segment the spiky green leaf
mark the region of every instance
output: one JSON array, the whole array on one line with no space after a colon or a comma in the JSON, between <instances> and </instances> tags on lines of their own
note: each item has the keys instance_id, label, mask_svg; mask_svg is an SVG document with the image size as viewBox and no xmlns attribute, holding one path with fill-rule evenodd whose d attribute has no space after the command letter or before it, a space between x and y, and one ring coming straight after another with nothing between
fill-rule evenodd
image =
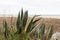
<instances>
[{"instance_id":1,"label":"spiky green leaf","mask_svg":"<svg viewBox=\"0 0 60 40\"><path fill-rule=\"evenodd\" d=\"M23 7L21 10L21 21L23 18Z\"/></svg>"},{"instance_id":2,"label":"spiky green leaf","mask_svg":"<svg viewBox=\"0 0 60 40\"><path fill-rule=\"evenodd\" d=\"M40 34L41 36L45 34L45 24L42 24L40 27Z\"/></svg>"},{"instance_id":3,"label":"spiky green leaf","mask_svg":"<svg viewBox=\"0 0 60 40\"><path fill-rule=\"evenodd\" d=\"M34 26L33 21L36 16L34 16L31 20L26 31L27 33L31 32L32 28L34 28Z\"/></svg>"},{"instance_id":4,"label":"spiky green leaf","mask_svg":"<svg viewBox=\"0 0 60 40\"><path fill-rule=\"evenodd\" d=\"M49 30L48 35L48 39L50 39L53 33L53 25L52 25Z\"/></svg>"},{"instance_id":5,"label":"spiky green leaf","mask_svg":"<svg viewBox=\"0 0 60 40\"><path fill-rule=\"evenodd\" d=\"M7 23L4 19L3 22L4 34L5 38L8 38L9 34L8 27L7 28Z\"/></svg>"},{"instance_id":6,"label":"spiky green leaf","mask_svg":"<svg viewBox=\"0 0 60 40\"><path fill-rule=\"evenodd\" d=\"M17 18L16 26L17 28L17 33L21 33L22 31L21 24L20 13L20 11Z\"/></svg>"},{"instance_id":7,"label":"spiky green leaf","mask_svg":"<svg viewBox=\"0 0 60 40\"><path fill-rule=\"evenodd\" d=\"M34 19L33 24L34 24L42 18L39 18L35 20Z\"/></svg>"},{"instance_id":8,"label":"spiky green leaf","mask_svg":"<svg viewBox=\"0 0 60 40\"><path fill-rule=\"evenodd\" d=\"M23 23L22 21L23 25L23 27L24 29L27 22L28 16L28 11L26 11L23 17Z\"/></svg>"}]
</instances>

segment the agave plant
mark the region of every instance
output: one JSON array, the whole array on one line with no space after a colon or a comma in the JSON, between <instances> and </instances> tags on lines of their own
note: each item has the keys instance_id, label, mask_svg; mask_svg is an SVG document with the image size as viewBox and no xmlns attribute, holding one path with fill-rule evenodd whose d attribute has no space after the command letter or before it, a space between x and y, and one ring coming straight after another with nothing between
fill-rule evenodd
<instances>
[{"instance_id":1,"label":"agave plant","mask_svg":"<svg viewBox=\"0 0 60 40\"><path fill-rule=\"evenodd\" d=\"M40 20L40 18L35 20L36 19L34 18L38 16L35 16L29 21L28 20L28 11L25 11L25 13L23 13L23 8L21 11L21 15L19 11L19 13L16 24L17 31L16 34L21 34L19 36L20 40L24 40L28 39L30 34L32 33L34 29L37 25L36 23L35 25L36 22Z\"/></svg>"},{"instance_id":2,"label":"agave plant","mask_svg":"<svg viewBox=\"0 0 60 40\"><path fill-rule=\"evenodd\" d=\"M6 20L3 20L3 24L4 32L4 36L7 40L11 40L9 39L7 39L10 35L11 39L12 40L32 40L30 35L32 35L34 37L34 35L36 35L38 36L36 36L37 40L41 39L39 40L50 40L51 37L53 33L53 26L49 27L49 28L46 33L45 30L46 32L45 25L46 24L42 24L41 26L35 23L41 19L42 18L35 19L37 16L35 14L34 18L33 16L31 20L28 20L29 16L28 18L28 11L23 12L23 8L21 11L21 13L19 12L16 23L16 27L17 31L13 33L13 31L11 32L10 33L11 29L9 32ZM12 25L12 21L11 19L11 23ZM33 35L31 34L35 34ZM34 40L35 40L36 39L34 39Z\"/></svg>"}]
</instances>

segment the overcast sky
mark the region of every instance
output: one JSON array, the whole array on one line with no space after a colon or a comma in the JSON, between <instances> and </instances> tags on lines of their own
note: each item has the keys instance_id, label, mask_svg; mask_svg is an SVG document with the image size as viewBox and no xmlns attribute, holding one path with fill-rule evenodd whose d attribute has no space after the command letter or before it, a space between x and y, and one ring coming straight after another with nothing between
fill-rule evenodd
<instances>
[{"instance_id":1,"label":"overcast sky","mask_svg":"<svg viewBox=\"0 0 60 40\"><path fill-rule=\"evenodd\" d=\"M56 15L54 16L60 15L60 0L0 0L0 14L3 15L1 14L6 15L6 14L11 15L17 15L18 13L21 9L22 8L25 10L23 11L28 10L29 16L36 15Z\"/></svg>"}]
</instances>

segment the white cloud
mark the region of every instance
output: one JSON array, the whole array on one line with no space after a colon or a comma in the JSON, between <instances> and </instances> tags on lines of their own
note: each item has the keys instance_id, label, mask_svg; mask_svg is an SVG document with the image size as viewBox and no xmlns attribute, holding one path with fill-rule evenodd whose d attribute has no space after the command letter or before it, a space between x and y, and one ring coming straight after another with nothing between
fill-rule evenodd
<instances>
[{"instance_id":1,"label":"white cloud","mask_svg":"<svg viewBox=\"0 0 60 40\"><path fill-rule=\"evenodd\" d=\"M8 14L12 14L17 15L19 10L22 8L25 10L28 10L29 11L29 15L60 15L60 0L0 0L0 14L2 14L4 10L9 12L6 13ZM1 11L2 11L2 12L1 13Z\"/></svg>"},{"instance_id":2,"label":"white cloud","mask_svg":"<svg viewBox=\"0 0 60 40\"><path fill-rule=\"evenodd\" d=\"M36 14L39 15L37 14L46 15L60 15L59 12L60 14L60 0L25 0L23 4L24 8L27 8L29 11L29 15L33 15Z\"/></svg>"}]
</instances>

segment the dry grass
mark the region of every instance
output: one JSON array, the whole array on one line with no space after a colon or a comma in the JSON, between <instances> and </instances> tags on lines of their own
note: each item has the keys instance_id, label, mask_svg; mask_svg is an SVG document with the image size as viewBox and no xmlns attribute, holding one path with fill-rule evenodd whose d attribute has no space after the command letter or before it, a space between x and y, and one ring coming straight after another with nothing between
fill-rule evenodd
<instances>
[{"instance_id":1,"label":"dry grass","mask_svg":"<svg viewBox=\"0 0 60 40\"><path fill-rule=\"evenodd\" d=\"M54 32L59 31L60 29L59 30L60 26L60 19L50 18L43 18L38 22L36 23L45 23L46 27L46 29L52 24L54 27ZM2 28L3 19L7 19L6 20L9 26L10 24L11 26L11 17L0 17L0 29L2 29ZM15 26L16 22L16 17L13 17L12 22L13 26ZM29 17L29 21L31 18L32 17Z\"/></svg>"}]
</instances>

